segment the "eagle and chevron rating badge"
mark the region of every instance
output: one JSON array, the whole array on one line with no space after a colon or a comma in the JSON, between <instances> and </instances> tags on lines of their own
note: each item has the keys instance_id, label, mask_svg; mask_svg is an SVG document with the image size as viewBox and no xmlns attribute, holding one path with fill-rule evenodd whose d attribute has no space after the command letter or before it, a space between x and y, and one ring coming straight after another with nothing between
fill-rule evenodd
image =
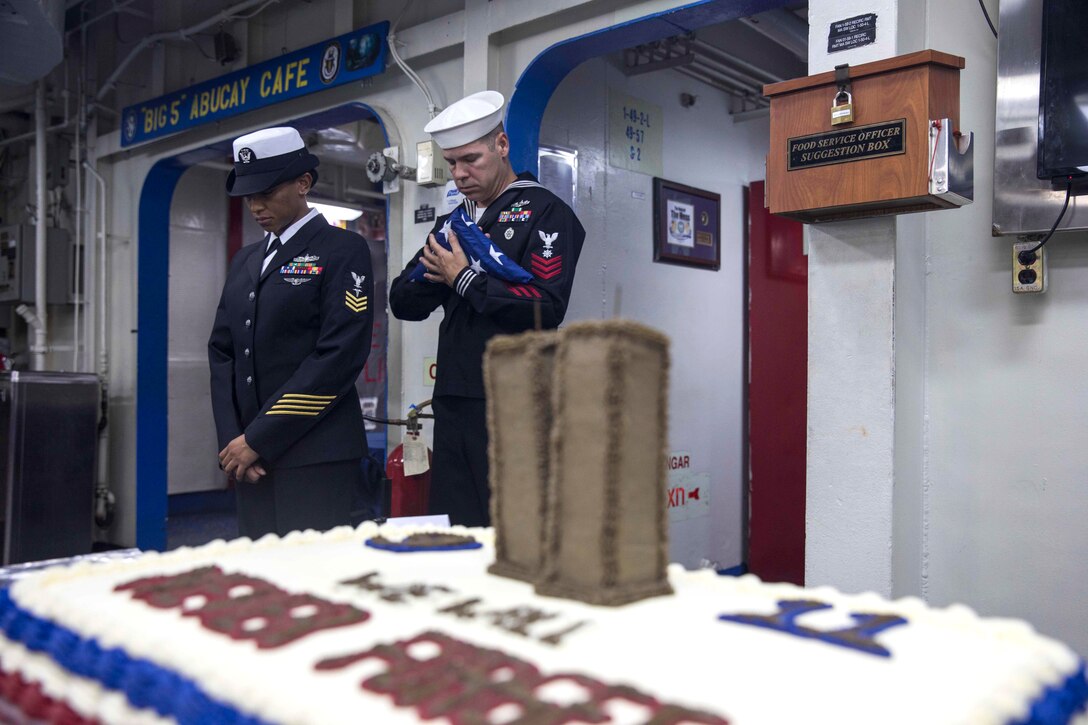
<instances>
[{"instance_id":1,"label":"eagle and chevron rating badge","mask_svg":"<svg viewBox=\"0 0 1088 725\"><path fill-rule=\"evenodd\" d=\"M347 308L353 312L358 313L365 312L368 308L368 296L362 293L362 287L365 280L365 275L361 275L354 272L350 272L354 283L353 290L345 290L345 303Z\"/></svg>"}]
</instances>

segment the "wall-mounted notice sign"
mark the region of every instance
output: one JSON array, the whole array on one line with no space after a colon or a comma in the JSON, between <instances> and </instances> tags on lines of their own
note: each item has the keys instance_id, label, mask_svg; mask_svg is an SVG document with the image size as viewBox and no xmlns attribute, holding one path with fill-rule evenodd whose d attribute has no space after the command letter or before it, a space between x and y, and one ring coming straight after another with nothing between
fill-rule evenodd
<instances>
[{"instance_id":1,"label":"wall-mounted notice sign","mask_svg":"<svg viewBox=\"0 0 1088 725\"><path fill-rule=\"evenodd\" d=\"M662 176L663 113L659 106L612 90L609 97L609 119L608 158L611 166L654 176Z\"/></svg>"},{"instance_id":2,"label":"wall-mounted notice sign","mask_svg":"<svg viewBox=\"0 0 1088 725\"><path fill-rule=\"evenodd\" d=\"M670 521L682 521L710 514L710 478L708 473L692 473L691 468L692 464L690 451L673 451L667 457L668 482L667 487L667 510Z\"/></svg>"},{"instance_id":3,"label":"wall-mounted notice sign","mask_svg":"<svg viewBox=\"0 0 1088 725\"><path fill-rule=\"evenodd\" d=\"M875 43L877 14L870 13L843 20L830 23L827 53L842 51Z\"/></svg>"},{"instance_id":4,"label":"wall-mounted notice sign","mask_svg":"<svg viewBox=\"0 0 1088 725\"><path fill-rule=\"evenodd\" d=\"M422 204L420 207L414 210L414 223L416 224L434 222L436 218L436 212L435 208L427 204Z\"/></svg>"},{"instance_id":5,"label":"wall-mounted notice sign","mask_svg":"<svg viewBox=\"0 0 1088 725\"><path fill-rule=\"evenodd\" d=\"M384 71L389 23L384 21L255 65L125 108L123 112L121 144L126 147L290 99L378 74Z\"/></svg>"}]
</instances>

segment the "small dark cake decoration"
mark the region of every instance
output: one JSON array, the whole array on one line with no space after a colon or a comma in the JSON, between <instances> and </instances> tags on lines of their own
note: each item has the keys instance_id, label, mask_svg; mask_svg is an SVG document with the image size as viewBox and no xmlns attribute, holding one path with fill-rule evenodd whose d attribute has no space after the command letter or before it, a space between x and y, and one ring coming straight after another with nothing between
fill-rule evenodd
<instances>
[{"instance_id":1,"label":"small dark cake decoration","mask_svg":"<svg viewBox=\"0 0 1088 725\"><path fill-rule=\"evenodd\" d=\"M399 541L393 541L381 535L366 540L365 544L369 547L401 553L432 551L450 551L476 549L481 548L482 544L470 536L445 533L419 533L410 535Z\"/></svg>"}]
</instances>

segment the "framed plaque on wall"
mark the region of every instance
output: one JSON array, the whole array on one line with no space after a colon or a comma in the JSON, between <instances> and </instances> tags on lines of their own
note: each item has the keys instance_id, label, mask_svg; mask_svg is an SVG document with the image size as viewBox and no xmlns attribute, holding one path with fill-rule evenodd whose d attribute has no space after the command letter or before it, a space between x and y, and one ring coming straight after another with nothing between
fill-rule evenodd
<instances>
[{"instance_id":1,"label":"framed plaque on wall","mask_svg":"<svg viewBox=\"0 0 1088 725\"><path fill-rule=\"evenodd\" d=\"M653 183L654 229L653 233L654 261L718 270L720 266L720 195L655 177Z\"/></svg>"}]
</instances>

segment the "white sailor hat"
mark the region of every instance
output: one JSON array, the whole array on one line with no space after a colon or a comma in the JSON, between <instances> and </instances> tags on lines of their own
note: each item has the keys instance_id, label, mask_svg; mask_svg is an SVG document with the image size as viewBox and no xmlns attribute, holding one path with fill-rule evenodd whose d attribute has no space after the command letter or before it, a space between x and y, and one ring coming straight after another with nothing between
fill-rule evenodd
<instances>
[{"instance_id":1,"label":"white sailor hat","mask_svg":"<svg viewBox=\"0 0 1088 725\"><path fill-rule=\"evenodd\" d=\"M316 183L318 158L308 152L298 130L288 127L275 127L254 132L240 137L233 142L234 169L228 175L226 186L229 196L244 196L261 193L308 172L312 177L312 183Z\"/></svg>"},{"instance_id":2,"label":"white sailor hat","mask_svg":"<svg viewBox=\"0 0 1088 725\"><path fill-rule=\"evenodd\" d=\"M494 91L482 91L468 96L452 104L425 125L424 129L441 148L446 149L458 147L473 142L494 130L501 122L505 99L501 93Z\"/></svg>"}]
</instances>

